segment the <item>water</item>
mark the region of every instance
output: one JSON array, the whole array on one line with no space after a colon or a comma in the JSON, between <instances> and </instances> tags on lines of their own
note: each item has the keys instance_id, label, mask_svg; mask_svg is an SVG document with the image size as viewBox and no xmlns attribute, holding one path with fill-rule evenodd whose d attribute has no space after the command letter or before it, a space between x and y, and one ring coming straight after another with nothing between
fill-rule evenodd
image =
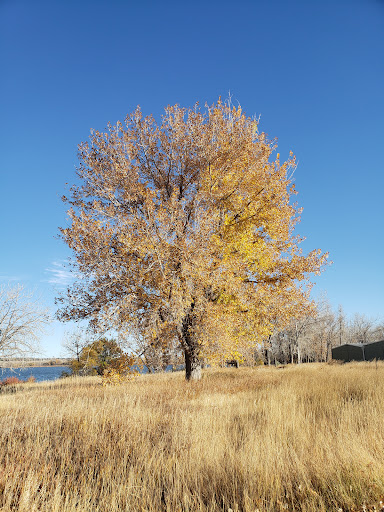
<instances>
[{"instance_id":1,"label":"water","mask_svg":"<svg viewBox=\"0 0 384 512\"><path fill-rule=\"evenodd\" d=\"M48 366L46 367L34 367L12 368L0 368L0 380L10 377L16 377L22 380L26 380L32 376L35 378L36 382L49 381L55 380L59 378L63 371L69 372L69 367L63 366Z\"/></svg>"},{"instance_id":2,"label":"water","mask_svg":"<svg viewBox=\"0 0 384 512\"><path fill-rule=\"evenodd\" d=\"M10 377L16 377L24 381L33 376L37 382L48 381L52 381L58 379L64 371L70 373L70 368L66 366L45 366L43 367L35 367L9 368L0 368L0 381ZM184 365L180 365L176 366L168 365L165 372L179 371L184 369ZM145 365L142 371L139 367L133 367L141 373L148 373L149 371Z\"/></svg>"}]
</instances>

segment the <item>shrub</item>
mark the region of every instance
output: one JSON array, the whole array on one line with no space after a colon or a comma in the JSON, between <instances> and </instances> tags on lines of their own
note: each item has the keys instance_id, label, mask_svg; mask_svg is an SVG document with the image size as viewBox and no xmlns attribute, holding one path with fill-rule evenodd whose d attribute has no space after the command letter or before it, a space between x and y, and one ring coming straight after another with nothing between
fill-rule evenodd
<instances>
[{"instance_id":1,"label":"shrub","mask_svg":"<svg viewBox=\"0 0 384 512\"><path fill-rule=\"evenodd\" d=\"M102 378L102 382L103 386L110 385L116 385L121 383L123 379L123 375L116 370L112 368L108 368L104 370Z\"/></svg>"},{"instance_id":2,"label":"shrub","mask_svg":"<svg viewBox=\"0 0 384 512\"><path fill-rule=\"evenodd\" d=\"M0 386L4 387L8 386L12 386L18 384L28 383L32 383L36 382L36 381L35 377L31 375L25 380L19 379L18 377L14 376L8 377L1 381L0 382Z\"/></svg>"},{"instance_id":3,"label":"shrub","mask_svg":"<svg viewBox=\"0 0 384 512\"><path fill-rule=\"evenodd\" d=\"M102 382L103 385L114 385L131 380L140 374L137 370L132 367L136 364L136 360L134 357L127 354L122 354L121 356L116 358L112 360L107 368L103 371Z\"/></svg>"},{"instance_id":4,"label":"shrub","mask_svg":"<svg viewBox=\"0 0 384 512\"><path fill-rule=\"evenodd\" d=\"M13 385L22 383L25 382L16 377L12 376L13 377L9 377L3 380L0 385L3 386Z\"/></svg>"}]
</instances>

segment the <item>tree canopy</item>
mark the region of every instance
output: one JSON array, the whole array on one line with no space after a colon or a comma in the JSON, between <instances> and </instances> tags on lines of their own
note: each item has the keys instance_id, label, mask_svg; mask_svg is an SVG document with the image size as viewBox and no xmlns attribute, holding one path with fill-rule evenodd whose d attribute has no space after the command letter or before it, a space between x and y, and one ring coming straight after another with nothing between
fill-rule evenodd
<instances>
[{"instance_id":1,"label":"tree canopy","mask_svg":"<svg viewBox=\"0 0 384 512\"><path fill-rule=\"evenodd\" d=\"M58 313L60 320L88 319L94 329L112 328L134 334L147 345L179 345L184 352L187 378L199 378L201 357L238 357L244 347L254 346L271 334L276 326L284 326L296 315L311 307L309 296L311 274L321 273L328 256L317 249L304 256L299 247L302 239L293 232L302 212L291 200L295 192L292 178L295 162L293 155L281 164L279 154L272 158L277 144L258 131L258 121L245 115L240 107L220 102L204 109L168 106L159 124L152 116L144 117L139 107L122 122L109 126L106 132L92 131L90 141L79 145L78 182L63 199L69 204L69 226L61 229L62 238L74 253L73 267L77 280L60 299L62 306Z\"/></svg>"},{"instance_id":2,"label":"tree canopy","mask_svg":"<svg viewBox=\"0 0 384 512\"><path fill-rule=\"evenodd\" d=\"M77 357L71 361L69 365L73 374L86 375L103 375L105 371L110 368L119 369L123 371L129 371L130 366L134 363L132 358L125 354L117 342L113 339L101 338L83 345Z\"/></svg>"}]
</instances>

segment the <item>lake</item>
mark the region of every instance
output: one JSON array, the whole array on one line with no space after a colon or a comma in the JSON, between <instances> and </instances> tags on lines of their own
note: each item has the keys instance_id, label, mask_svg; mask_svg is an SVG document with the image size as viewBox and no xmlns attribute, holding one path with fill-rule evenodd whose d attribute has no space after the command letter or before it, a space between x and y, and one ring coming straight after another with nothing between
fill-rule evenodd
<instances>
[{"instance_id":1,"label":"lake","mask_svg":"<svg viewBox=\"0 0 384 512\"><path fill-rule=\"evenodd\" d=\"M70 368L67 366L46 366L42 367L33 367L11 368L0 368L0 381L10 377L16 377L22 380L26 380L30 377L33 376L37 382L57 380L61 376L62 372L70 372ZM165 371L168 372L184 370L184 365L172 366L174 365L168 365ZM138 367L133 367L141 373L148 373L149 371L145 365L142 370Z\"/></svg>"},{"instance_id":2,"label":"lake","mask_svg":"<svg viewBox=\"0 0 384 512\"><path fill-rule=\"evenodd\" d=\"M63 366L45 366L43 367L33 367L11 368L0 368L0 380L10 377L16 377L22 380L26 380L32 376L35 378L36 382L49 381L55 380L59 378L63 371L69 371L69 367Z\"/></svg>"}]
</instances>

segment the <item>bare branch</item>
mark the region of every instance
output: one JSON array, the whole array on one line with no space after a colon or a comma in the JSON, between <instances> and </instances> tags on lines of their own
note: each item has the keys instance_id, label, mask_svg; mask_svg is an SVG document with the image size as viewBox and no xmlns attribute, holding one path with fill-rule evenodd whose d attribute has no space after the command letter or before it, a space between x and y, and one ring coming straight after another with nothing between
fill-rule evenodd
<instances>
[{"instance_id":1,"label":"bare branch","mask_svg":"<svg viewBox=\"0 0 384 512\"><path fill-rule=\"evenodd\" d=\"M49 321L48 310L41 305L31 292L26 292L21 284L13 287L7 286L0 287L0 354L2 358L8 358L30 354L39 352L39 338L45 331L45 327Z\"/></svg>"}]
</instances>

